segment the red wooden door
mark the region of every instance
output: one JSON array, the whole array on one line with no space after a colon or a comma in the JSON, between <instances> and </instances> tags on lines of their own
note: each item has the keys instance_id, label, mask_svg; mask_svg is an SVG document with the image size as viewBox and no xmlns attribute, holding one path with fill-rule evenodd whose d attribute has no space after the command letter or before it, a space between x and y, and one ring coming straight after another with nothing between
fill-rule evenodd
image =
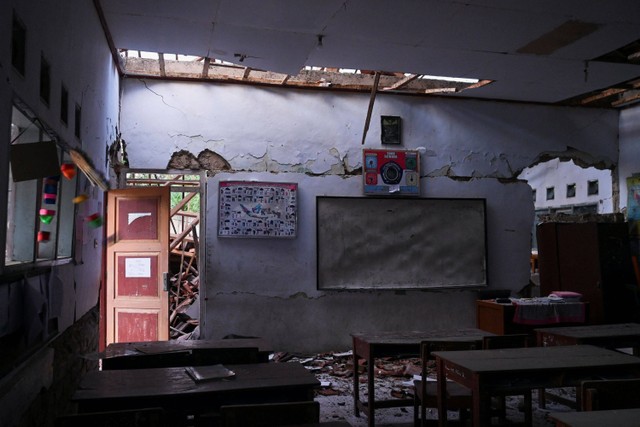
<instances>
[{"instance_id":1,"label":"red wooden door","mask_svg":"<svg viewBox=\"0 0 640 427\"><path fill-rule=\"evenodd\" d=\"M109 191L107 217L106 302L106 343L119 342L168 340L168 295L164 286L164 277L168 269L169 227L169 214L170 196L169 187L152 187Z\"/></svg>"}]
</instances>

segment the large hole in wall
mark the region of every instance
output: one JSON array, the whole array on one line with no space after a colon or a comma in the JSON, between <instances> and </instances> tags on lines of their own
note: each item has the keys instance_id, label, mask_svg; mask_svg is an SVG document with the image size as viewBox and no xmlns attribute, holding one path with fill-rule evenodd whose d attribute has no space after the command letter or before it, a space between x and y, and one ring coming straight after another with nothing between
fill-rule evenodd
<instances>
[{"instance_id":1,"label":"large hole in wall","mask_svg":"<svg viewBox=\"0 0 640 427\"><path fill-rule=\"evenodd\" d=\"M519 179L527 181L532 189L532 196L535 209L535 219L532 225L532 252L537 250L535 227L542 215L559 214L605 214L614 212L614 187L612 167L603 167L602 163L593 163L585 162L584 157L558 156L539 161L526 168L518 175Z\"/></svg>"},{"instance_id":2,"label":"large hole in wall","mask_svg":"<svg viewBox=\"0 0 640 427\"><path fill-rule=\"evenodd\" d=\"M539 296L539 281L537 265L538 244L537 243L536 227L542 216L568 214L566 215L604 214L613 213L616 204L614 194L617 190L617 185L614 181L614 165L601 160L594 159L587 154L569 149L564 153L542 153L532 165L524 169L517 175L518 179L527 181L532 189L532 196L535 212L534 220L531 226L531 279L529 285L520 293L529 296Z\"/></svg>"}]
</instances>

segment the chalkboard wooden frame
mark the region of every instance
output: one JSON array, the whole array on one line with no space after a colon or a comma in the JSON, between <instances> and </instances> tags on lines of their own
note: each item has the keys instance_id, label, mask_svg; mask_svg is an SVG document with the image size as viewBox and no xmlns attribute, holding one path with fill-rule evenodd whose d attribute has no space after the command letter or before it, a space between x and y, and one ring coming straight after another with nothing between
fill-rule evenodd
<instances>
[{"instance_id":1,"label":"chalkboard wooden frame","mask_svg":"<svg viewBox=\"0 0 640 427\"><path fill-rule=\"evenodd\" d=\"M486 199L351 197L316 196L316 207L317 289L322 290L377 289L422 289L477 288L487 286Z\"/></svg>"}]
</instances>

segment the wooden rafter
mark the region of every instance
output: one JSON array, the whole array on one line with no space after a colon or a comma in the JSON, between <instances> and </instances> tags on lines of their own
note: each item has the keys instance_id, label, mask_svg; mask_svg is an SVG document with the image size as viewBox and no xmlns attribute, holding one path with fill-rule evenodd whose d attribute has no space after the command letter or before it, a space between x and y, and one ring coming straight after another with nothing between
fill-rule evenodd
<instances>
[{"instance_id":1,"label":"wooden rafter","mask_svg":"<svg viewBox=\"0 0 640 427\"><path fill-rule=\"evenodd\" d=\"M595 95L583 99L579 102L583 105L587 104L607 98L616 95L620 93L625 92L625 89L609 89L607 90L601 91L601 92Z\"/></svg>"},{"instance_id":2,"label":"wooden rafter","mask_svg":"<svg viewBox=\"0 0 640 427\"><path fill-rule=\"evenodd\" d=\"M202 77L205 78L208 76L210 64L210 59L209 57L205 57L203 61Z\"/></svg>"},{"instance_id":3,"label":"wooden rafter","mask_svg":"<svg viewBox=\"0 0 640 427\"><path fill-rule=\"evenodd\" d=\"M400 89L405 86L419 77L419 75L417 74L411 74L399 80L391 86L381 89L383 91L387 91Z\"/></svg>"},{"instance_id":4,"label":"wooden rafter","mask_svg":"<svg viewBox=\"0 0 640 427\"><path fill-rule=\"evenodd\" d=\"M160 74L162 77L166 77L166 73L165 64L164 54L159 52L158 55L159 66L160 70Z\"/></svg>"},{"instance_id":5,"label":"wooden rafter","mask_svg":"<svg viewBox=\"0 0 640 427\"><path fill-rule=\"evenodd\" d=\"M369 127L372 112L374 104L381 73L379 72L375 72L374 79L371 89L370 99L364 128L362 140L361 144L364 144Z\"/></svg>"}]
</instances>

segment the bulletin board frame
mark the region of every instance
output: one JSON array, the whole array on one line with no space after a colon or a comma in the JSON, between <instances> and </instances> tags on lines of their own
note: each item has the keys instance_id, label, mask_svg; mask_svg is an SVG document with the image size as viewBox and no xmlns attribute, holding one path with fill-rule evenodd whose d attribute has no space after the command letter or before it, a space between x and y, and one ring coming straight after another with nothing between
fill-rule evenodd
<instances>
[{"instance_id":1,"label":"bulletin board frame","mask_svg":"<svg viewBox=\"0 0 640 427\"><path fill-rule=\"evenodd\" d=\"M220 181L218 195L218 237L225 238L295 238L297 234L297 183L285 182L245 181Z\"/></svg>"}]
</instances>

